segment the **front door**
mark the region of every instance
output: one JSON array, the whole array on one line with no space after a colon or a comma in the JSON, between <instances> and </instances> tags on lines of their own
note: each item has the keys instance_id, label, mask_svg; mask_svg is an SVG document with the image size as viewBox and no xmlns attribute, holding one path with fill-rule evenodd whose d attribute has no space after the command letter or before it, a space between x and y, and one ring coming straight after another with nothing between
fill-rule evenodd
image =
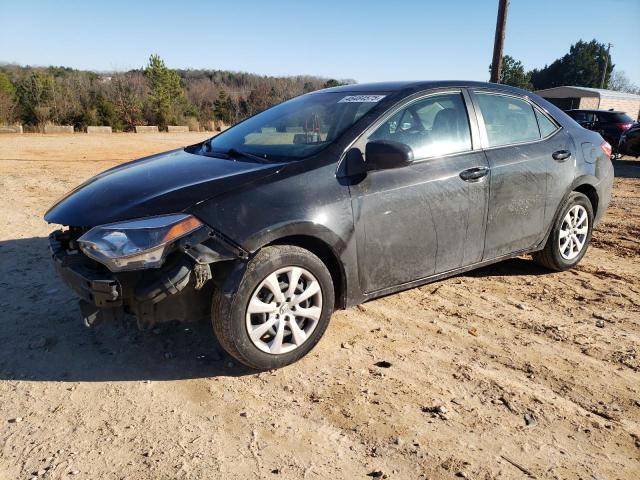
<instances>
[{"instance_id":1,"label":"front door","mask_svg":"<svg viewBox=\"0 0 640 480\"><path fill-rule=\"evenodd\" d=\"M412 101L396 110L362 137L354 146L364 152L367 141L383 139L409 144L414 153L414 162L409 166L393 169L368 172L360 182L350 187L356 228L360 284L364 293L374 292L480 261L482 257L488 196L488 165L483 151L472 149L472 137L465 99L461 91L450 91L429 95Z\"/></svg>"}]
</instances>

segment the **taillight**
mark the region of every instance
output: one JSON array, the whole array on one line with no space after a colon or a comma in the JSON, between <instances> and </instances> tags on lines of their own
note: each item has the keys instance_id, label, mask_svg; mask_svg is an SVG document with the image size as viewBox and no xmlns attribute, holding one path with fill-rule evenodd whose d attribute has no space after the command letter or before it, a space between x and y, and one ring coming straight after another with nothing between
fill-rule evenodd
<instances>
[{"instance_id":1,"label":"taillight","mask_svg":"<svg viewBox=\"0 0 640 480\"><path fill-rule=\"evenodd\" d=\"M616 127L622 131L626 130L632 126L632 123L618 123L617 122Z\"/></svg>"},{"instance_id":2,"label":"taillight","mask_svg":"<svg viewBox=\"0 0 640 480\"><path fill-rule=\"evenodd\" d=\"M604 141L603 141L600 146L600 147L602 150L607 156L607 157L611 157L612 152L612 148L610 144L608 142Z\"/></svg>"}]
</instances>

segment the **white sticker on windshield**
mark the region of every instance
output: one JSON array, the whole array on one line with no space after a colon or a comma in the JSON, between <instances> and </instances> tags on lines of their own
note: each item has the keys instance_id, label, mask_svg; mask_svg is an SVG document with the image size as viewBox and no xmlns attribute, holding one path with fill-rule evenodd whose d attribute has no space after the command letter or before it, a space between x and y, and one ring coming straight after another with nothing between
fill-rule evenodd
<instances>
[{"instance_id":1,"label":"white sticker on windshield","mask_svg":"<svg viewBox=\"0 0 640 480\"><path fill-rule=\"evenodd\" d=\"M358 103L373 103L378 102L383 99L387 95L353 95L351 96L347 96L341 99L338 103L349 103L353 102Z\"/></svg>"}]
</instances>

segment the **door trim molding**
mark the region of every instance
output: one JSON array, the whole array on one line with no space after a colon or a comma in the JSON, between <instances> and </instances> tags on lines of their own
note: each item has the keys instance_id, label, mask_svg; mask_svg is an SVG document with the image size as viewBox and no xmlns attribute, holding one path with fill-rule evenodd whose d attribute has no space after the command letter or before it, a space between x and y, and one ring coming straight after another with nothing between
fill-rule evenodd
<instances>
[{"instance_id":1,"label":"door trim molding","mask_svg":"<svg viewBox=\"0 0 640 480\"><path fill-rule=\"evenodd\" d=\"M473 270L496 263L540 250L539 246L522 250L504 255L488 260L484 260L469 265L439 273L408 282L370 292L364 294L365 301L370 300L427 284Z\"/></svg>"}]
</instances>

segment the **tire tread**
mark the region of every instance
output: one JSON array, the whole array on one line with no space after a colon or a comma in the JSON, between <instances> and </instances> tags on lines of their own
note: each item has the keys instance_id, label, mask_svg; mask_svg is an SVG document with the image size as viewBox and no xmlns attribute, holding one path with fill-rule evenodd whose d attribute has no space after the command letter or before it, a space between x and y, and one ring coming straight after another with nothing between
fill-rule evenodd
<instances>
[{"instance_id":1,"label":"tire tread","mask_svg":"<svg viewBox=\"0 0 640 480\"><path fill-rule=\"evenodd\" d=\"M241 352L234 340L232 325L233 304L236 299L236 294L230 299L222 293L220 289L215 289L212 300L211 314L213 330L222 348L231 356L241 363L255 370L263 370L279 367L275 359L273 365L266 366L257 364ZM284 256L295 255L310 258L325 270L324 274L330 281L331 277L325 264L313 253L300 247L291 245L275 245L265 247L258 252L249 262L242 278L236 288L239 288L245 278L253 273L259 266ZM329 321L320 324L315 328L318 334L311 348L319 341L327 327ZM334 299L334 293L332 287L330 292L326 292L322 302L328 301L328 305L333 305ZM300 348L296 355L292 356L293 360L287 363L292 363L306 354L304 348Z\"/></svg>"},{"instance_id":2,"label":"tire tread","mask_svg":"<svg viewBox=\"0 0 640 480\"><path fill-rule=\"evenodd\" d=\"M532 254L534 262L547 269L554 271L563 271L572 268L580 261L586 252L590 241L591 232L589 232L588 241L584 247L584 251L579 255L576 261L570 264L563 264L557 258L555 241L556 233L568 207L574 204L579 200L586 201L590 207L591 211L591 215L589 219L589 228L593 229L593 207L589 198L581 192L576 191L572 191L560 209L558 215L554 220L552 229L543 249Z\"/></svg>"}]
</instances>

